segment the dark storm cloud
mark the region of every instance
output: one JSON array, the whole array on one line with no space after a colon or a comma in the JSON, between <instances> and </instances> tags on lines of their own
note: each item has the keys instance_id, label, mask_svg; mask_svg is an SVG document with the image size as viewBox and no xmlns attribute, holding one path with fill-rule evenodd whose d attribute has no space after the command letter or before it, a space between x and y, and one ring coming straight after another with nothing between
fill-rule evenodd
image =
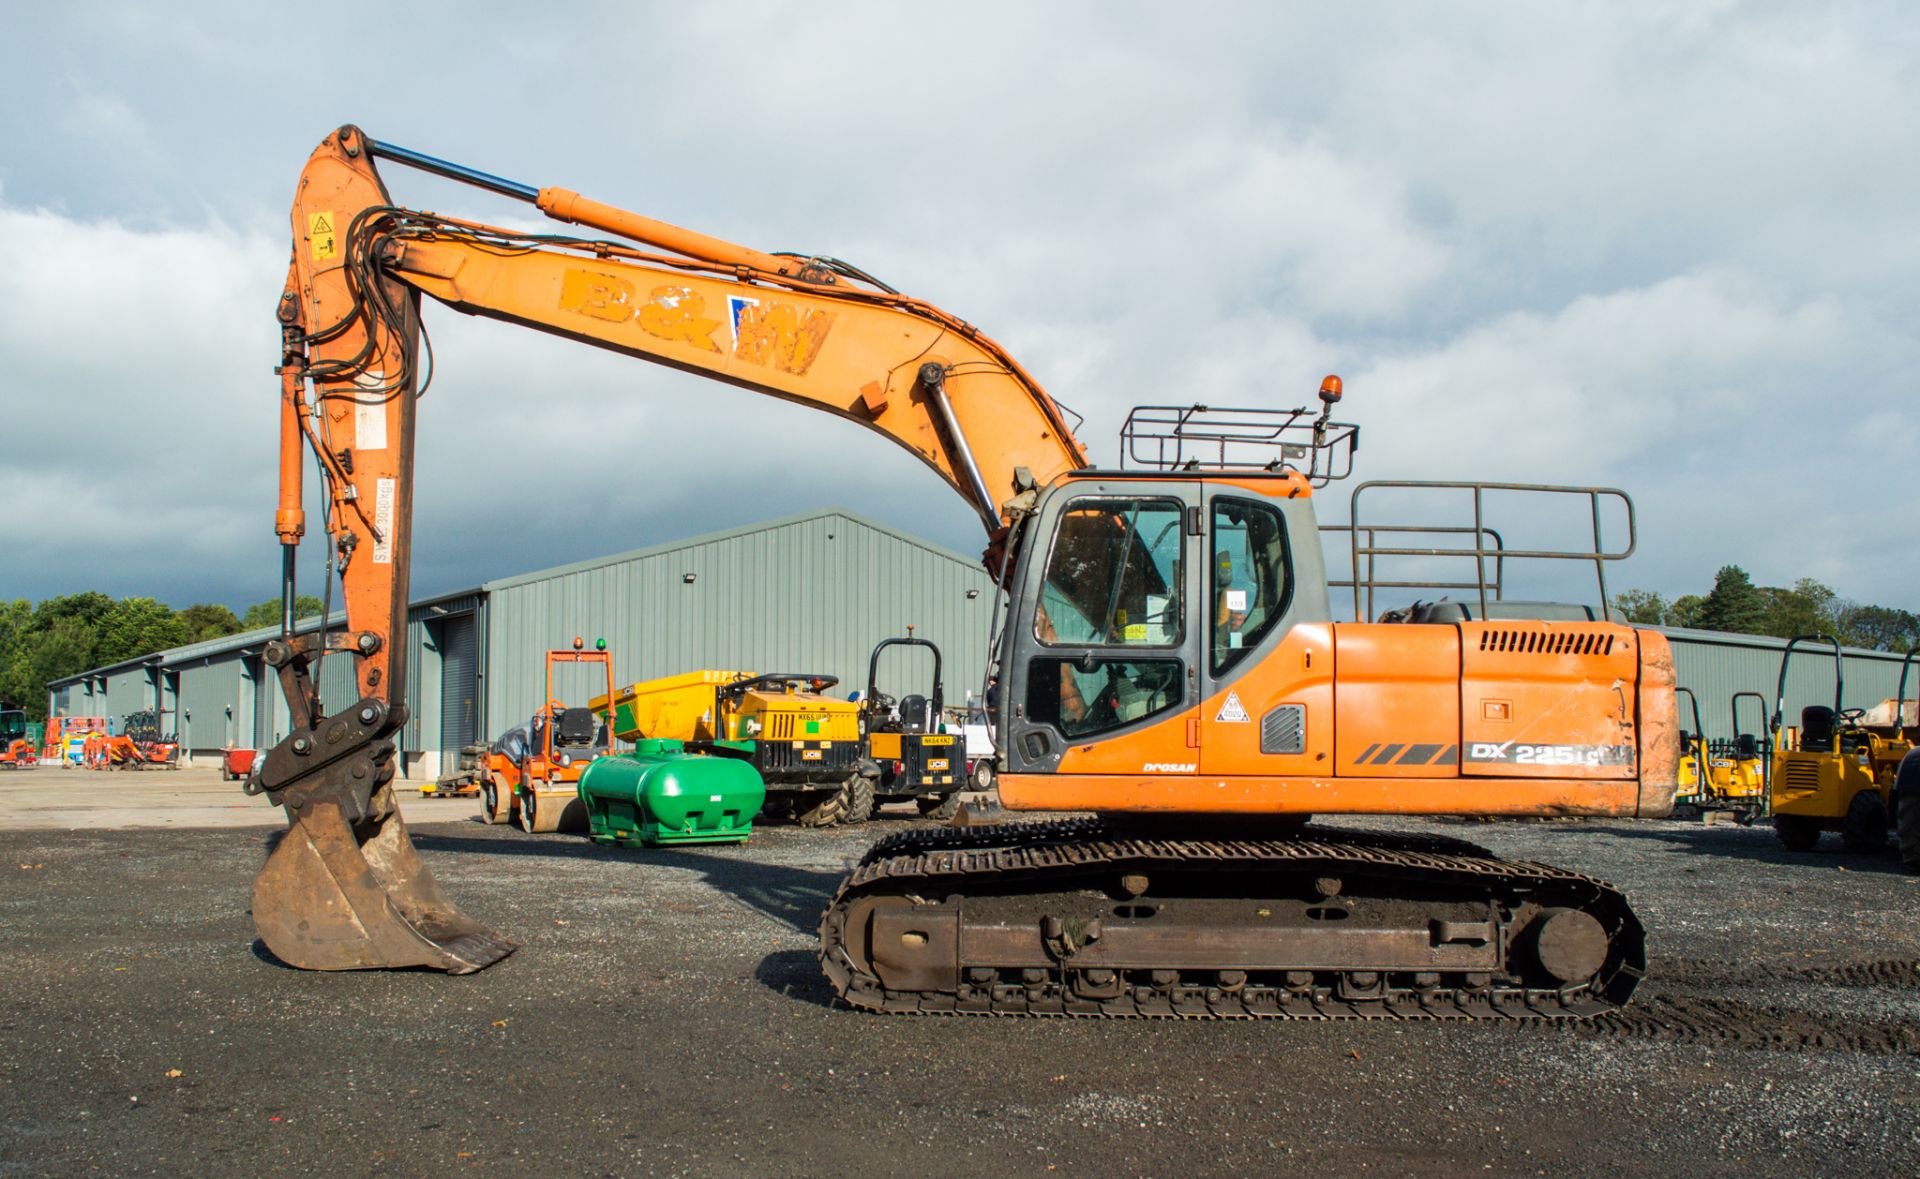
<instances>
[{"instance_id":1,"label":"dark storm cloud","mask_svg":"<svg viewBox=\"0 0 1920 1179\"><path fill-rule=\"evenodd\" d=\"M1701 588L1718 563L1741 560L1764 583L1816 575L1854 597L1914 606L1911 559L1888 559L1879 535L1912 535L1920 516L1910 464L1920 223L1910 205L1920 158L1915 18L1900 5L1378 6L1366 8L969 5L959 11L737 4L668 12L633 6L382 5L331 9L325 26L273 6L44 6L11 15L8 68L0 73L0 305L1 594L34 596L91 587L245 603L273 593L274 302L285 270L285 207L307 151L348 118L381 137L536 184L556 184L761 247L837 254L982 325L1087 419L1086 441L1105 460L1125 407L1138 401L1299 404L1328 370L1348 376L1348 413L1368 426L1361 475L1548 479L1626 485L1640 502L1642 549L1624 580L1677 592ZM440 375L422 410L417 586L431 590L815 506L839 503L972 552L977 527L962 503L905 453L844 423L622 358L433 309ZM396 198L418 206L523 225L526 208L390 168Z\"/></svg>"}]
</instances>

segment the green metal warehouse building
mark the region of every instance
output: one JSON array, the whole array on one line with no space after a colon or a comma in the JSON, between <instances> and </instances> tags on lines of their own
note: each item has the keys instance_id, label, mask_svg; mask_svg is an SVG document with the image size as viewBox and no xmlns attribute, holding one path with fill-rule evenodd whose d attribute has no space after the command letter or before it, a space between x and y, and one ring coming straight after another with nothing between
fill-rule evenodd
<instances>
[{"instance_id":1,"label":"green metal warehouse building","mask_svg":"<svg viewBox=\"0 0 1920 1179\"><path fill-rule=\"evenodd\" d=\"M543 700L545 651L605 638L619 684L703 668L825 674L839 677L836 695L864 687L870 650L880 639L912 633L942 648L946 697L956 705L980 690L993 600L992 581L975 560L843 510L829 509L485 583L472 589L418 601L410 607L407 641L409 722L403 740L408 777L433 777L463 745L525 721ZM285 703L260 655L271 628L155 653L50 684L50 715L105 715L115 723L140 708L162 708L187 754L209 760L223 745L268 748L289 731ZM342 707L354 698L347 656L333 656L321 667L320 690L328 708ZM924 657L890 655L884 668L917 687L931 670ZM581 682L557 685L568 699L580 699Z\"/></svg>"}]
</instances>

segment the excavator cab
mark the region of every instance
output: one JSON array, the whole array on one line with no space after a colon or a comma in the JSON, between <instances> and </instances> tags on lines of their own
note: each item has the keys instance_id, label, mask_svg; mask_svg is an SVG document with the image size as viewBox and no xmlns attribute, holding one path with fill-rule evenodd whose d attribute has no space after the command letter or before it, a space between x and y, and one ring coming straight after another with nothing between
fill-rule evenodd
<instances>
[{"instance_id":1,"label":"excavator cab","mask_svg":"<svg viewBox=\"0 0 1920 1179\"><path fill-rule=\"evenodd\" d=\"M1218 479L1126 471L1080 473L1052 489L1039 503L1016 583L1001 701L1006 766L1002 792L1052 800L1052 789L1031 777L1043 774L1201 773L1202 730L1245 723L1232 708L1203 714L1200 702L1223 694L1283 644L1313 644L1310 628L1328 623L1330 614L1316 524L1299 475L1291 471L1222 474Z\"/></svg>"}]
</instances>

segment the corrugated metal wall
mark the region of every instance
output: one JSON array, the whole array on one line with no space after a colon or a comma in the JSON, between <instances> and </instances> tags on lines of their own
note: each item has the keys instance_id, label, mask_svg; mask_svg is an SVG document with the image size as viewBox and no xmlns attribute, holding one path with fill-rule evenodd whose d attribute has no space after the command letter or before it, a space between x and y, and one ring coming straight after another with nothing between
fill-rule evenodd
<instances>
[{"instance_id":1,"label":"corrugated metal wall","mask_svg":"<svg viewBox=\"0 0 1920 1179\"><path fill-rule=\"evenodd\" d=\"M399 747L404 753L416 753L425 748L422 737L424 721L420 690L423 671L423 652L427 642L427 628L418 611L410 612L407 631L405 702L409 711L409 718L402 731Z\"/></svg>"},{"instance_id":2,"label":"corrugated metal wall","mask_svg":"<svg viewBox=\"0 0 1920 1179\"><path fill-rule=\"evenodd\" d=\"M1710 738L1731 737L1731 696L1737 691L1757 691L1765 698L1765 713L1771 714L1785 641L1761 636L1733 635L1694 630L1664 629L1674 648L1678 684L1692 689L1698 698L1702 726ZM1904 656L1849 648L1844 662L1844 705L1868 708L1894 695ZM1789 678L1784 722L1798 725L1800 708L1812 704L1832 705L1834 694L1834 663L1830 649L1800 645L1795 652ZM1757 712L1751 702L1742 702L1741 723L1751 732ZM1920 686L1920 665L1910 676L1906 694L1911 700ZM1691 730L1692 716L1683 701L1681 725Z\"/></svg>"},{"instance_id":3,"label":"corrugated metal wall","mask_svg":"<svg viewBox=\"0 0 1920 1179\"><path fill-rule=\"evenodd\" d=\"M490 585L486 639L486 735L490 740L537 709L544 686L544 652L579 637L607 639L619 683L705 668L832 674L841 678L836 694L864 687L869 650L882 638L905 635L907 625L943 649L947 697L956 705L981 683L993 593L991 580L977 565L836 513L828 514L636 555L633 559Z\"/></svg>"},{"instance_id":4,"label":"corrugated metal wall","mask_svg":"<svg viewBox=\"0 0 1920 1179\"><path fill-rule=\"evenodd\" d=\"M249 735L240 695L237 657L204 657L172 667L179 675L179 707L183 713L191 713L191 722L181 721L181 738L189 750L217 750L229 741L244 741ZM231 720L226 714L232 708Z\"/></svg>"},{"instance_id":5,"label":"corrugated metal wall","mask_svg":"<svg viewBox=\"0 0 1920 1179\"><path fill-rule=\"evenodd\" d=\"M112 672L107 678L104 713L112 719L113 731L119 732L127 715L132 712L153 708L155 703L152 681L144 666Z\"/></svg>"}]
</instances>

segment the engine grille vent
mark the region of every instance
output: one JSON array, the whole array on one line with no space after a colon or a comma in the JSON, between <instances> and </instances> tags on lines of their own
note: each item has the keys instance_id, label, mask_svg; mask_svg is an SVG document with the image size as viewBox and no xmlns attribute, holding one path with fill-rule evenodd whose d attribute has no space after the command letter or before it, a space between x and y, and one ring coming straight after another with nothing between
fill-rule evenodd
<instances>
[{"instance_id":1,"label":"engine grille vent","mask_svg":"<svg viewBox=\"0 0 1920 1179\"><path fill-rule=\"evenodd\" d=\"M1261 720L1261 753L1266 754L1299 754L1305 751L1305 706L1298 704L1283 704L1266 713Z\"/></svg>"},{"instance_id":2,"label":"engine grille vent","mask_svg":"<svg viewBox=\"0 0 1920 1179\"><path fill-rule=\"evenodd\" d=\"M1816 761L1803 759L1788 759L1784 769L1784 785L1786 789L1814 791L1820 788L1820 768Z\"/></svg>"},{"instance_id":3,"label":"engine grille vent","mask_svg":"<svg viewBox=\"0 0 1920 1179\"><path fill-rule=\"evenodd\" d=\"M1480 651L1521 654L1586 655L1608 655L1614 643L1614 635L1610 632L1567 628L1556 628L1549 631L1489 629L1480 632Z\"/></svg>"}]
</instances>

